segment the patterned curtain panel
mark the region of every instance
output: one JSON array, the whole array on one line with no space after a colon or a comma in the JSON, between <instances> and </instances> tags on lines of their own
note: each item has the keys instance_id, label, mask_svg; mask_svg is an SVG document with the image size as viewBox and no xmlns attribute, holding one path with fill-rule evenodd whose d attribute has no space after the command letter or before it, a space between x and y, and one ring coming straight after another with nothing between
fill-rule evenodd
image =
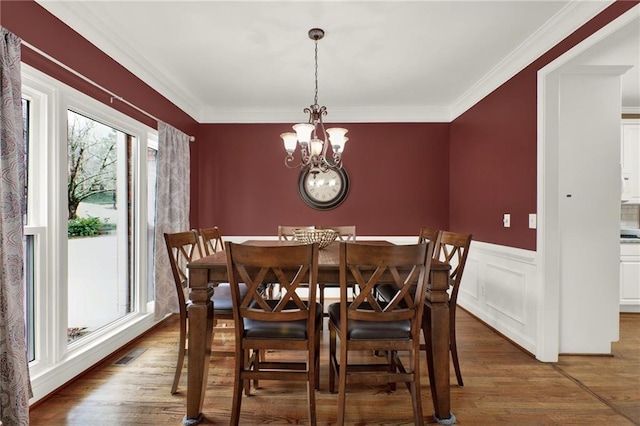
<instances>
[{"instance_id":1,"label":"patterned curtain panel","mask_svg":"<svg viewBox=\"0 0 640 426\"><path fill-rule=\"evenodd\" d=\"M157 161L157 177L155 247L154 257L155 263L155 319L158 320L170 313L179 311L177 296L163 234L185 231L189 230L190 178L190 163L189 136L166 123L158 122L158 129L159 135Z\"/></svg>"},{"instance_id":2,"label":"patterned curtain panel","mask_svg":"<svg viewBox=\"0 0 640 426\"><path fill-rule=\"evenodd\" d=\"M29 424L29 399L32 395L29 381L25 326L23 268L23 210L25 199L25 144L21 104L20 39L0 26L0 206L0 266L1 270L0 281L0 420L4 426L25 425Z\"/></svg>"}]
</instances>

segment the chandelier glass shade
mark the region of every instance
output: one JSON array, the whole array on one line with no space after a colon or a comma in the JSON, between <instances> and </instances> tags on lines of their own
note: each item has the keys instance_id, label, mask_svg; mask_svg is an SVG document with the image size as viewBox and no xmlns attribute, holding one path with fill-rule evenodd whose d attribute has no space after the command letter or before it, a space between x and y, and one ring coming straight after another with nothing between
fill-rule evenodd
<instances>
[{"instance_id":1,"label":"chandelier glass shade","mask_svg":"<svg viewBox=\"0 0 640 426\"><path fill-rule=\"evenodd\" d=\"M307 123L300 123L293 126L295 133L289 132L281 134L286 152L285 163L289 168L309 168L311 173L325 172L330 169L342 168L341 157L348 139L345 135L348 129L342 128L329 128L325 130L323 118L327 113L326 107L318 105L318 41L324 37L324 30L317 28L312 28L308 34L315 44L315 88L314 103L303 110L309 117ZM294 155L298 144L300 148L300 157L297 163ZM329 151L331 151L331 156L329 159Z\"/></svg>"}]
</instances>

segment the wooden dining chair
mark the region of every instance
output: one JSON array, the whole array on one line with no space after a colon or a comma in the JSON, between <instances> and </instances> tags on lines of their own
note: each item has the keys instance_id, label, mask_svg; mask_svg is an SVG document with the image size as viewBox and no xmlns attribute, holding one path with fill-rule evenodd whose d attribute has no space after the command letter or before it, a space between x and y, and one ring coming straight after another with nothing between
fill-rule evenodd
<instances>
[{"instance_id":1,"label":"wooden dining chair","mask_svg":"<svg viewBox=\"0 0 640 426\"><path fill-rule=\"evenodd\" d=\"M319 247L317 243L304 245L282 246L255 246L226 242L227 265L232 293L236 350L233 400L231 418L231 424L239 424L243 388L248 395L250 381L265 380L307 381L308 411L310 424L315 425L316 421L315 390L319 388L319 370L320 330L322 323L322 308L316 301L315 291L306 292L310 295L307 300L303 300L296 291L302 286L315 287L317 283ZM266 282L276 282L281 286L280 299L270 299L260 288ZM262 359L261 351L281 351L284 357L268 362ZM289 351L304 352L307 359L302 363L299 357L286 360ZM244 297L240 296L239 283L246 283L248 291Z\"/></svg>"},{"instance_id":2,"label":"wooden dining chair","mask_svg":"<svg viewBox=\"0 0 640 426\"><path fill-rule=\"evenodd\" d=\"M171 389L171 394L174 394L177 390L184 362L187 347L186 343L188 308L190 302L188 298L188 275L187 266L191 261L201 257L201 250L196 231L186 231L175 233L164 233L164 238L168 253L178 299L180 324L178 358L173 383Z\"/></svg>"},{"instance_id":3,"label":"wooden dining chair","mask_svg":"<svg viewBox=\"0 0 640 426\"><path fill-rule=\"evenodd\" d=\"M449 284L450 288L449 307L449 345L457 381L459 386L464 386L460 368L457 350L456 333L456 319L457 299L462 277L466 263L469 249L473 234L457 233L446 231L442 231L436 253L434 254L434 258L447 263L451 266ZM430 335L427 325L431 324L431 313L430 306L426 306L423 315L423 322L425 326L423 329L425 343ZM431 382L435 381L432 376Z\"/></svg>"},{"instance_id":4,"label":"wooden dining chair","mask_svg":"<svg viewBox=\"0 0 640 426\"><path fill-rule=\"evenodd\" d=\"M405 382L412 398L414 424L423 425L423 420L419 364L420 366L419 348L421 324L427 281L431 266L433 243L409 245L377 245L351 244L340 242L340 302L329 305L330 372L329 381L330 392L335 393L335 378L338 377L338 408L337 425L343 425L345 420L346 400L346 386L351 381L363 382L386 383ZM382 303L374 296L374 289L380 281L390 280L395 284L397 292L390 302ZM348 362L352 351L383 352L386 357L372 357L375 361L370 364L357 364ZM352 284L352 278L361 290L351 301L347 296L347 290ZM405 366L398 355L399 351L408 352L408 362ZM339 337L340 342L338 355L336 342ZM378 359L387 359L382 364ZM410 291L414 285L416 291Z\"/></svg>"},{"instance_id":5,"label":"wooden dining chair","mask_svg":"<svg viewBox=\"0 0 640 426\"><path fill-rule=\"evenodd\" d=\"M436 229L426 227L422 227L419 231L418 236L418 243L425 243L434 242L433 256L436 257L439 252L439 244L441 231ZM393 297L395 293L395 285L388 283L377 285L376 290L376 297L381 300L386 301L390 301ZM421 343L420 348L422 350L426 350L426 345ZM395 389L395 384L391 384L392 389Z\"/></svg>"},{"instance_id":6,"label":"wooden dining chair","mask_svg":"<svg viewBox=\"0 0 640 426\"><path fill-rule=\"evenodd\" d=\"M314 230L316 226L298 226L278 225L278 239L282 241L295 241L295 230Z\"/></svg>"},{"instance_id":7,"label":"wooden dining chair","mask_svg":"<svg viewBox=\"0 0 640 426\"><path fill-rule=\"evenodd\" d=\"M219 228L217 227L200 228L198 232L202 242L204 250L204 254L207 256L218 252L224 249L224 242Z\"/></svg>"},{"instance_id":8,"label":"wooden dining chair","mask_svg":"<svg viewBox=\"0 0 640 426\"><path fill-rule=\"evenodd\" d=\"M418 243L423 243L434 242L433 257L437 258L439 251L439 245L441 233L442 231L426 227L422 227L419 231L418 236ZM378 299L389 302L395 294L395 286L390 283L384 283L378 285L376 288L376 296ZM422 345L420 349L424 349L424 345Z\"/></svg>"},{"instance_id":9,"label":"wooden dining chair","mask_svg":"<svg viewBox=\"0 0 640 426\"><path fill-rule=\"evenodd\" d=\"M213 283L214 287L213 301L214 311L214 325L220 320L233 320L232 300L230 286L228 282ZM198 231L204 250L204 255L208 256L218 252L224 249L224 241L219 227L210 227L208 228L202 228ZM247 293L247 286L241 283L240 288L242 297ZM225 352L215 351L215 353L230 356L234 356L233 352Z\"/></svg>"},{"instance_id":10,"label":"wooden dining chair","mask_svg":"<svg viewBox=\"0 0 640 426\"><path fill-rule=\"evenodd\" d=\"M295 231L300 230L311 231L315 229L315 226L311 225L300 226L282 225L278 225L278 240L283 241L295 241ZM277 283L269 283L271 284L266 284L266 288L269 293L269 297L274 297L278 290Z\"/></svg>"},{"instance_id":11,"label":"wooden dining chair","mask_svg":"<svg viewBox=\"0 0 640 426\"><path fill-rule=\"evenodd\" d=\"M320 226L315 229L331 229L337 232L337 236L336 240L345 242L352 241L356 241L356 225L350 225L348 226ZM329 283L319 282L319 295L320 303L325 306L324 299L325 301L325 288L339 288L341 284L337 283Z\"/></svg>"}]
</instances>

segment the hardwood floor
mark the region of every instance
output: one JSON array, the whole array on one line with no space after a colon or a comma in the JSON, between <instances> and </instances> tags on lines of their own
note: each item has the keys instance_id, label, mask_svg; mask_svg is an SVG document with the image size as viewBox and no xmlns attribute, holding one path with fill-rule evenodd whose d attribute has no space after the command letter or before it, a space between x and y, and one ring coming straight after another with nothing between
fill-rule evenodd
<instances>
[{"instance_id":1,"label":"hardwood floor","mask_svg":"<svg viewBox=\"0 0 640 426\"><path fill-rule=\"evenodd\" d=\"M542 363L525 353L459 308L458 313L458 348L465 387L456 386L453 371L451 393L452 409L459 425L640 425L640 314L621 314L620 341L613 344L613 356L561 356L558 363ZM180 425L185 412L186 386L186 368L183 372L178 394L169 395L175 365L178 335L176 319L171 318L134 343L31 408L30 425ZM261 388L242 400L241 424L307 424L305 385L277 382L261 382ZM408 392L402 387L392 394L383 387L354 385L348 389L347 417L351 425L411 425L411 404ZM228 424L231 405L233 358L214 355L211 360L208 386L203 409L206 419L200 424ZM321 390L317 394L317 421L319 425L335 424L337 395L328 393L328 332L324 331L321 366ZM233 349L233 336L230 323L222 323L216 330L213 349ZM430 415L433 411L424 359L422 363L423 408L429 423L435 423ZM136 348L145 351L125 365L113 364Z\"/></svg>"}]
</instances>

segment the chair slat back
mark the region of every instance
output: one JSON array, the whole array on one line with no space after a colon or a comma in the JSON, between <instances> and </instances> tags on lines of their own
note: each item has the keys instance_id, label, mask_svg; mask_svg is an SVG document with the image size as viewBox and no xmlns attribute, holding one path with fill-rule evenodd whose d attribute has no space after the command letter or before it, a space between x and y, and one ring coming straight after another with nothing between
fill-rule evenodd
<instances>
[{"instance_id":1,"label":"chair slat back","mask_svg":"<svg viewBox=\"0 0 640 426\"><path fill-rule=\"evenodd\" d=\"M314 230L316 226L290 226L278 225L278 239L282 241L295 241L295 236L294 231L298 229L305 230Z\"/></svg>"},{"instance_id":2,"label":"chair slat back","mask_svg":"<svg viewBox=\"0 0 640 426\"><path fill-rule=\"evenodd\" d=\"M303 288L315 288L317 281L319 244L287 246L255 246L226 242L227 264L232 292L235 322L242 328L243 319L266 321L294 321L315 318L316 308L316 291L309 291L309 300L304 302L296 290ZM269 299L269 293L263 290L265 284L275 283L280 284L281 290L279 299ZM239 283L245 283L249 289L244 297L240 296Z\"/></svg>"},{"instance_id":3,"label":"chair slat back","mask_svg":"<svg viewBox=\"0 0 640 426\"><path fill-rule=\"evenodd\" d=\"M202 228L199 230L199 234L202 240L204 251L206 256L216 253L224 249L224 244L222 236L220 231L218 227L211 227L209 228Z\"/></svg>"},{"instance_id":4,"label":"chair slat back","mask_svg":"<svg viewBox=\"0 0 640 426\"><path fill-rule=\"evenodd\" d=\"M415 332L419 331L427 281L431 265L433 242L410 245L381 245L349 244L340 242L340 272L341 286L340 291L341 317L350 320L377 321L379 322L405 320L411 320ZM378 284L390 281L395 284L396 292L387 304L382 302L375 296L375 288ZM347 298L348 278L350 273L359 289L359 293L351 301ZM346 320L343 324L346 333Z\"/></svg>"},{"instance_id":5,"label":"chair slat back","mask_svg":"<svg viewBox=\"0 0 640 426\"><path fill-rule=\"evenodd\" d=\"M188 273L187 266L191 261L202 257L199 241L195 230L175 233L164 233L164 237L176 288L181 309L185 304L185 299L184 291L188 286Z\"/></svg>"},{"instance_id":6,"label":"chair slat back","mask_svg":"<svg viewBox=\"0 0 640 426\"><path fill-rule=\"evenodd\" d=\"M338 235L337 240L340 241L356 241L356 225L351 225L347 226L320 226L316 229L331 229L337 232Z\"/></svg>"},{"instance_id":7,"label":"chair slat back","mask_svg":"<svg viewBox=\"0 0 640 426\"><path fill-rule=\"evenodd\" d=\"M434 257L439 253L438 247L439 248L441 233L442 231L426 227L422 227L419 232L418 237L418 243L422 243L432 241L434 242Z\"/></svg>"},{"instance_id":8,"label":"chair slat back","mask_svg":"<svg viewBox=\"0 0 640 426\"><path fill-rule=\"evenodd\" d=\"M456 233L447 231L443 231L440 237L440 241L438 253L434 257L451 265L450 280L450 285L452 289L450 300L450 304L455 304L462 276L465 266L470 245L472 238L471 234Z\"/></svg>"}]
</instances>

